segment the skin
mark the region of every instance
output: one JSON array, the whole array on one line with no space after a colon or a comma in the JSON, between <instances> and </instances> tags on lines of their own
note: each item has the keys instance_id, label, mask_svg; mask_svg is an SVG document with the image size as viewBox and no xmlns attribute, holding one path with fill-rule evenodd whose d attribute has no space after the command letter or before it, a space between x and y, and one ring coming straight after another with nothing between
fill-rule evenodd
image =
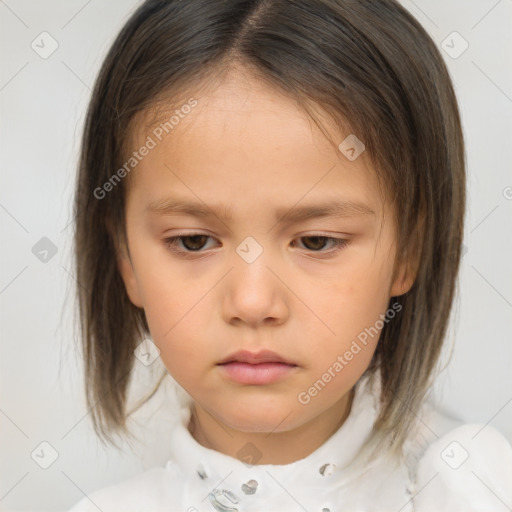
<instances>
[{"instance_id":1,"label":"skin","mask_svg":"<svg viewBox=\"0 0 512 512\"><path fill-rule=\"evenodd\" d=\"M384 200L375 175L364 154L352 162L337 150L292 100L240 71L227 74L221 82L197 95L198 105L139 163L130 176L126 206L128 247L120 250L118 264L131 302L145 311L152 338L168 371L195 400L189 430L200 444L236 458L248 441L257 447L254 464L285 464L304 458L324 443L344 422L350 411L352 390L370 362L378 341L376 336L307 404L299 403L298 394L308 390L349 347L358 334L373 325L387 309L390 297L408 292L414 281L402 267L394 275L395 235L391 206ZM250 351L271 350L298 365L286 378L269 385L242 385L227 378L217 363L242 348ZM289 212L306 205L324 203L333 199L354 201L368 206L375 214L354 214L341 217L323 217L276 224L275 209ZM148 205L173 196L205 205L219 214L207 219L181 213L164 214L147 211ZM264 251L252 264L244 261L235 249L250 235ZM202 234L212 238L178 240L174 253L164 240L170 236ZM309 238L319 236L347 239L348 245L337 249L329 240ZM134 148L140 148L150 132L141 128L136 132ZM222 218L219 207L232 207L233 219ZM337 135L341 143L349 133Z\"/></svg>"}]
</instances>

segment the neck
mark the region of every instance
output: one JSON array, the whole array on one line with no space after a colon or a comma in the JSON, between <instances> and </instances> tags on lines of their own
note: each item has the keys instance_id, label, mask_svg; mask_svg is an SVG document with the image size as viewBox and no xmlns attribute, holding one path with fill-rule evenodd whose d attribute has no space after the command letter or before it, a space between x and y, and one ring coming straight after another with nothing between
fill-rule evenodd
<instances>
[{"instance_id":1,"label":"neck","mask_svg":"<svg viewBox=\"0 0 512 512\"><path fill-rule=\"evenodd\" d=\"M245 461L248 456L250 464L272 464L277 465L288 464L306 457L317 449L335 433L344 423L350 413L354 392L353 388L330 408L311 420L291 430L280 432L242 432L225 425L198 404L194 403L188 428L191 434L198 443L205 447ZM258 448L250 450L248 443Z\"/></svg>"}]
</instances>

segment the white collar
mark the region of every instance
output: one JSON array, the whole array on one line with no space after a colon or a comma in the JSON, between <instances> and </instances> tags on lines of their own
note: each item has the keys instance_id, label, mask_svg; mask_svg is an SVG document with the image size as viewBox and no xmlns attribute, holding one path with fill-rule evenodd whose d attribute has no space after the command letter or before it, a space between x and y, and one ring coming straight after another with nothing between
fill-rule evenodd
<instances>
[{"instance_id":1,"label":"white collar","mask_svg":"<svg viewBox=\"0 0 512 512\"><path fill-rule=\"evenodd\" d=\"M375 465L375 461L369 465L358 466L359 470L355 471L348 466L368 438L377 415L378 393L380 389L380 382L378 378L373 380L373 386L370 386L370 378L364 377L356 384L354 397L349 415L339 429L316 450L304 458L289 464L281 465L250 465L238 459L205 447L196 441L187 428L191 413L188 400L186 409L182 410L181 420L176 422L171 439L171 457L166 467L178 472L183 480L193 486L199 487L215 508L220 511L243 510L244 504L263 494L268 500L272 499L272 488L280 487L298 502L296 496L303 490L316 492L315 500L325 498L326 502L334 491L348 485L351 480L369 470ZM245 445L245 452L250 454L251 446ZM293 495L288 491L293 489Z\"/></svg>"}]
</instances>

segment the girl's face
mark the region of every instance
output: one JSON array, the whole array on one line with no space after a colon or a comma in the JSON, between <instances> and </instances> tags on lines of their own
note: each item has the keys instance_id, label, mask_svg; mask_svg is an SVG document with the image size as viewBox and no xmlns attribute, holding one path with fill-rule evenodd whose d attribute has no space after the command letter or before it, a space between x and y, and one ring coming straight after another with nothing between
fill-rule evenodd
<instances>
[{"instance_id":1,"label":"girl's face","mask_svg":"<svg viewBox=\"0 0 512 512\"><path fill-rule=\"evenodd\" d=\"M165 129L161 125L140 133L135 146L138 164L130 172L126 211L129 255L120 256L120 269L131 301L145 311L153 340L168 371L196 401L196 407L209 413L218 423L242 432L282 432L301 427L338 406L366 369L374 353L390 297L406 293L412 283L402 271L394 280L395 235L390 207L383 202L374 169L366 167L364 154L352 161L334 148L291 100L240 74L232 74L221 86L182 107ZM248 363L221 364L240 351L272 351L290 365L269 362L260 366Z\"/></svg>"}]
</instances>

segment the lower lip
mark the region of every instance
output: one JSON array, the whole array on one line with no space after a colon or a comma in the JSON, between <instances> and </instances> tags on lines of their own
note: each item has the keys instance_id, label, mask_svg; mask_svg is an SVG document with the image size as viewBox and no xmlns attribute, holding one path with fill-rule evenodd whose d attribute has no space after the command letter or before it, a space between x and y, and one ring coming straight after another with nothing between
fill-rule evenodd
<instances>
[{"instance_id":1,"label":"lower lip","mask_svg":"<svg viewBox=\"0 0 512 512\"><path fill-rule=\"evenodd\" d=\"M283 363L271 362L256 364L252 364L239 362L230 363L219 365L223 372L231 379L241 384L252 385L261 385L274 383L289 375L297 366L287 364Z\"/></svg>"}]
</instances>

